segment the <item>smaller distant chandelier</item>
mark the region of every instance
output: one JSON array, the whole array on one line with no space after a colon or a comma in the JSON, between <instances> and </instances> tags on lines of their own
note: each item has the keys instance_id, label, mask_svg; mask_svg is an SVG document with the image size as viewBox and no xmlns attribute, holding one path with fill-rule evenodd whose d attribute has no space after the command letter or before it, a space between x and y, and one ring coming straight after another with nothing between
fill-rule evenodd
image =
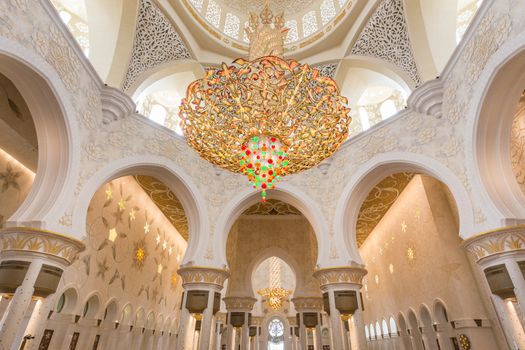
<instances>
[{"instance_id":1,"label":"smaller distant chandelier","mask_svg":"<svg viewBox=\"0 0 525 350\"><path fill-rule=\"evenodd\" d=\"M271 288L265 288L256 292L268 300L267 302L270 308L276 311L281 309L283 305L284 300L291 294L291 291L283 289L282 287L275 287Z\"/></svg>"},{"instance_id":2,"label":"smaller distant chandelier","mask_svg":"<svg viewBox=\"0 0 525 350\"><path fill-rule=\"evenodd\" d=\"M273 189L283 176L311 168L332 155L348 136L348 130L351 120L346 98L340 95L335 81L330 78L321 76L318 70L294 60L281 58L284 52L284 39L288 31L284 26L283 15L274 16L267 3L260 15L250 14L250 26L245 30L250 40L249 61L239 58L231 66L223 63L221 68L208 70L205 77L190 84L180 107L181 126L187 143L205 159L221 168L245 175L254 188L262 191L262 200L266 202L266 190Z\"/></svg>"}]
</instances>

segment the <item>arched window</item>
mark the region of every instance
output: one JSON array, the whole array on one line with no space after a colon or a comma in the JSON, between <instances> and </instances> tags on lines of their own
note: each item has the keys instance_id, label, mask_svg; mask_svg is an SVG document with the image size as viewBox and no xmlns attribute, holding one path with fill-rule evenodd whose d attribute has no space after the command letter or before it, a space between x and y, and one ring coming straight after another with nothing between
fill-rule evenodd
<instances>
[{"instance_id":1,"label":"arched window","mask_svg":"<svg viewBox=\"0 0 525 350\"><path fill-rule=\"evenodd\" d=\"M204 0L190 0L190 2L197 11L200 12L202 11L203 4Z\"/></svg>"},{"instance_id":2,"label":"arched window","mask_svg":"<svg viewBox=\"0 0 525 350\"><path fill-rule=\"evenodd\" d=\"M471 0L469 1L458 2L458 5L456 21L456 43L459 43L464 35L469 25L477 11L483 0Z\"/></svg>"},{"instance_id":3,"label":"arched window","mask_svg":"<svg viewBox=\"0 0 525 350\"><path fill-rule=\"evenodd\" d=\"M295 20L290 20L285 22L285 27L289 29L287 36L285 39L285 44L297 41L299 39L298 32L297 21Z\"/></svg>"},{"instance_id":4,"label":"arched window","mask_svg":"<svg viewBox=\"0 0 525 350\"><path fill-rule=\"evenodd\" d=\"M384 338L388 337L389 335L389 333L387 323L385 319L383 319L382 322L382 334Z\"/></svg>"},{"instance_id":5,"label":"arched window","mask_svg":"<svg viewBox=\"0 0 525 350\"><path fill-rule=\"evenodd\" d=\"M380 111L382 119L384 120L392 116L397 113L397 109L395 103L390 99L388 99L382 103L380 107Z\"/></svg>"},{"instance_id":6,"label":"arched window","mask_svg":"<svg viewBox=\"0 0 525 350\"><path fill-rule=\"evenodd\" d=\"M85 1L78 0L74 2L59 0L52 0L52 3L57 10L61 19L67 26L73 36L77 41L85 55L89 58L89 29L87 21L87 13L85 3Z\"/></svg>"},{"instance_id":7,"label":"arched window","mask_svg":"<svg viewBox=\"0 0 525 350\"><path fill-rule=\"evenodd\" d=\"M327 24L331 19L335 17L336 13L335 5L334 4L334 0L324 0L320 7L320 12L323 26Z\"/></svg>"},{"instance_id":8,"label":"arched window","mask_svg":"<svg viewBox=\"0 0 525 350\"><path fill-rule=\"evenodd\" d=\"M369 328L370 334L370 338L373 339L371 340L376 339L376 335L373 324L370 324Z\"/></svg>"},{"instance_id":9,"label":"arched window","mask_svg":"<svg viewBox=\"0 0 525 350\"><path fill-rule=\"evenodd\" d=\"M370 122L369 118L368 113L364 107L360 107L359 110L359 117L361 122L362 130L364 131L370 128Z\"/></svg>"},{"instance_id":10,"label":"arched window","mask_svg":"<svg viewBox=\"0 0 525 350\"><path fill-rule=\"evenodd\" d=\"M450 321L449 320L448 314L446 308L442 302L438 301L435 305L435 313L437 322L441 324L446 324Z\"/></svg>"},{"instance_id":11,"label":"arched window","mask_svg":"<svg viewBox=\"0 0 525 350\"><path fill-rule=\"evenodd\" d=\"M375 328L375 332L377 337L378 337L382 334L380 325L378 321L376 321Z\"/></svg>"},{"instance_id":12,"label":"arched window","mask_svg":"<svg viewBox=\"0 0 525 350\"><path fill-rule=\"evenodd\" d=\"M315 11L310 11L304 15L303 18L303 37L307 37L317 31L318 27L316 13Z\"/></svg>"},{"instance_id":13,"label":"arched window","mask_svg":"<svg viewBox=\"0 0 525 350\"><path fill-rule=\"evenodd\" d=\"M369 332L368 327L369 326L365 325L365 336L367 340L370 340L370 336Z\"/></svg>"},{"instance_id":14,"label":"arched window","mask_svg":"<svg viewBox=\"0 0 525 350\"><path fill-rule=\"evenodd\" d=\"M229 36L233 38L237 39L239 35L240 23L240 18L230 13L227 13L226 16L224 28L224 33Z\"/></svg>"},{"instance_id":15,"label":"arched window","mask_svg":"<svg viewBox=\"0 0 525 350\"><path fill-rule=\"evenodd\" d=\"M249 43L249 38L246 32L246 30L244 30L244 29L249 27L249 23L247 20L244 25L243 33L243 41L247 43Z\"/></svg>"},{"instance_id":16,"label":"arched window","mask_svg":"<svg viewBox=\"0 0 525 350\"><path fill-rule=\"evenodd\" d=\"M150 119L161 125L164 125L166 119L167 113L166 109L162 106L158 104L155 104L152 108L150 113L149 116Z\"/></svg>"},{"instance_id":17,"label":"arched window","mask_svg":"<svg viewBox=\"0 0 525 350\"><path fill-rule=\"evenodd\" d=\"M270 321L268 325L268 350L284 350L284 325L282 321L276 318Z\"/></svg>"},{"instance_id":18,"label":"arched window","mask_svg":"<svg viewBox=\"0 0 525 350\"><path fill-rule=\"evenodd\" d=\"M207 8L205 17L208 22L217 28L219 27L220 23L221 12L221 8L217 3L215 0L209 0L209 3Z\"/></svg>"},{"instance_id":19,"label":"arched window","mask_svg":"<svg viewBox=\"0 0 525 350\"><path fill-rule=\"evenodd\" d=\"M390 317L389 323L390 325L390 334L392 335L396 335L397 333L397 326L393 317Z\"/></svg>"}]
</instances>

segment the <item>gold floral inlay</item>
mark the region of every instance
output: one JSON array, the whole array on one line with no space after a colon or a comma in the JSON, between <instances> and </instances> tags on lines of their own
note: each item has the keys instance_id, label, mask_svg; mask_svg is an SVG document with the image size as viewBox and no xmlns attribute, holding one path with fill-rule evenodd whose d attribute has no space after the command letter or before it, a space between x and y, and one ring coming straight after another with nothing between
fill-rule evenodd
<instances>
[{"instance_id":1,"label":"gold floral inlay","mask_svg":"<svg viewBox=\"0 0 525 350\"><path fill-rule=\"evenodd\" d=\"M521 97L512 123L510 147L512 166L515 177L523 193L525 193L525 91Z\"/></svg>"},{"instance_id":2,"label":"gold floral inlay","mask_svg":"<svg viewBox=\"0 0 525 350\"><path fill-rule=\"evenodd\" d=\"M372 231L397 199L401 193L415 175L414 173L403 172L394 174L387 177L375 186L369 193L362 205L359 213L356 226L357 236L357 242L359 247L363 244ZM400 223L402 232L406 232L407 226L405 222Z\"/></svg>"},{"instance_id":3,"label":"gold floral inlay","mask_svg":"<svg viewBox=\"0 0 525 350\"><path fill-rule=\"evenodd\" d=\"M141 270L144 265L147 255L146 244L145 239L140 239L134 243L133 265L137 269Z\"/></svg>"},{"instance_id":4,"label":"gold floral inlay","mask_svg":"<svg viewBox=\"0 0 525 350\"><path fill-rule=\"evenodd\" d=\"M414 262L416 258L416 251L414 247L408 246L406 252L406 256L407 260L409 263L410 264Z\"/></svg>"},{"instance_id":5,"label":"gold floral inlay","mask_svg":"<svg viewBox=\"0 0 525 350\"><path fill-rule=\"evenodd\" d=\"M178 231L185 240L188 241L188 223L182 204L175 194L171 190L167 185L153 177L149 176L138 175L134 177L138 183L166 217ZM144 228L145 235L149 232L149 225L147 224Z\"/></svg>"},{"instance_id":6,"label":"gold floral inlay","mask_svg":"<svg viewBox=\"0 0 525 350\"><path fill-rule=\"evenodd\" d=\"M243 215L280 215L278 216L287 215L303 215L300 211L293 206L287 203L274 199L268 199L265 203L259 202L255 204L243 212Z\"/></svg>"}]
</instances>

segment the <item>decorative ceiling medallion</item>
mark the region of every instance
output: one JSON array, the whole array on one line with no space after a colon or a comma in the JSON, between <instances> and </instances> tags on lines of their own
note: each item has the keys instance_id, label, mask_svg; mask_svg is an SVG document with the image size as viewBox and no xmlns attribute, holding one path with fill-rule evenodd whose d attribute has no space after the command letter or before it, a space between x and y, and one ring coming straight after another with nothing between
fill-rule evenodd
<instances>
[{"instance_id":1,"label":"decorative ceiling medallion","mask_svg":"<svg viewBox=\"0 0 525 350\"><path fill-rule=\"evenodd\" d=\"M128 90L140 75L150 69L171 61L193 58L173 25L156 5L150 0L140 0L136 30L131 59L129 65L123 85L123 90Z\"/></svg>"},{"instance_id":2,"label":"decorative ceiling medallion","mask_svg":"<svg viewBox=\"0 0 525 350\"><path fill-rule=\"evenodd\" d=\"M134 177L140 186L157 206L165 216L172 224L187 242L189 238L187 218L182 205L180 201L167 185L153 177L149 176L138 175ZM146 223L144 230L145 234L149 233L151 223Z\"/></svg>"},{"instance_id":3,"label":"decorative ceiling medallion","mask_svg":"<svg viewBox=\"0 0 525 350\"><path fill-rule=\"evenodd\" d=\"M353 48L351 53L357 55L370 56L382 59L392 63L407 73L412 80L417 84L421 83L421 79L417 68L413 54L404 13L403 0L384 0L373 15L370 18L367 24L361 33Z\"/></svg>"},{"instance_id":4,"label":"decorative ceiling medallion","mask_svg":"<svg viewBox=\"0 0 525 350\"><path fill-rule=\"evenodd\" d=\"M204 78L191 83L181 106L181 124L187 143L205 159L221 168L246 175L254 188L262 190L263 202L266 196L266 190L274 188L276 182L283 176L311 168L332 155L348 136L348 128L351 120L346 98L340 95L338 87L333 79L321 76L318 70L291 59L284 59L274 55L283 53L283 41L287 31L282 16L274 16L267 6L260 16L251 15L249 35L251 40L249 61L239 58L230 66L223 63L221 69L209 70ZM263 54L268 56L256 57Z\"/></svg>"},{"instance_id":5,"label":"decorative ceiling medallion","mask_svg":"<svg viewBox=\"0 0 525 350\"><path fill-rule=\"evenodd\" d=\"M369 193L362 205L359 213L356 228L358 246L361 246L382 218L394 203L404 189L416 174L406 172L404 173L398 173L388 176L376 185Z\"/></svg>"}]
</instances>

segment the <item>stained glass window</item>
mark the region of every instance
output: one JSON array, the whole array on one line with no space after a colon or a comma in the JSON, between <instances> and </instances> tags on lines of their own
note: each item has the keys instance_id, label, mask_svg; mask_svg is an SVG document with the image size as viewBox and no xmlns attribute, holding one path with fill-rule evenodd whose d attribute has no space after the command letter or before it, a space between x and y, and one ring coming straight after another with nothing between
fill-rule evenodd
<instances>
[{"instance_id":1,"label":"stained glass window","mask_svg":"<svg viewBox=\"0 0 525 350\"><path fill-rule=\"evenodd\" d=\"M217 2L213 0L209 0L209 2L206 13L205 17L208 22L217 28L218 28L220 24L221 8L217 3Z\"/></svg>"},{"instance_id":2,"label":"stained glass window","mask_svg":"<svg viewBox=\"0 0 525 350\"><path fill-rule=\"evenodd\" d=\"M334 4L334 0L324 0L320 7L320 11L322 22L323 25L327 24L331 19L335 17L336 13L335 5Z\"/></svg>"},{"instance_id":3,"label":"stained glass window","mask_svg":"<svg viewBox=\"0 0 525 350\"><path fill-rule=\"evenodd\" d=\"M240 18L230 13L227 13L226 15L224 29L224 33L229 36L234 38L237 39L239 35L240 23Z\"/></svg>"},{"instance_id":4,"label":"stained glass window","mask_svg":"<svg viewBox=\"0 0 525 350\"><path fill-rule=\"evenodd\" d=\"M284 327L283 323L279 320L277 319L273 319L269 324L268 329L270 336L275 337L279 337L283 335L284 333Z\"/></svg>"},{"instance_id":5,"label":"stained glass window","mask_svg":"<svg viewBox=\"0 0 525 350\"><path fill-rule=\"evenodd\" d=\"M190 2L197 11L202 11L203 4L204 0L190 0Z\"/></svg>"},{"instance_id":6,"label":"stained glass window","mask_svg":"<svg viewBox=\"0 0 525 350\"><path fill-rule=\"evenodd\" d=\"M310 11L304 15L303 18L303 36L306 37L312 34L317 31L318 27L316 15L316 11Z\"/></svg>"},{"instance_id":7,"label":"stained glass window","mask_svg":"<svg viewBox=\"0 0 525 350\"><path fill-rule=\"evenodd\" d=\"M298 32L297 21L295 20L285 21L285 27L289 29L289 31L286 38L285 39L285 44L297 41L299 39Z\"/></svg>"}]
</instances>

